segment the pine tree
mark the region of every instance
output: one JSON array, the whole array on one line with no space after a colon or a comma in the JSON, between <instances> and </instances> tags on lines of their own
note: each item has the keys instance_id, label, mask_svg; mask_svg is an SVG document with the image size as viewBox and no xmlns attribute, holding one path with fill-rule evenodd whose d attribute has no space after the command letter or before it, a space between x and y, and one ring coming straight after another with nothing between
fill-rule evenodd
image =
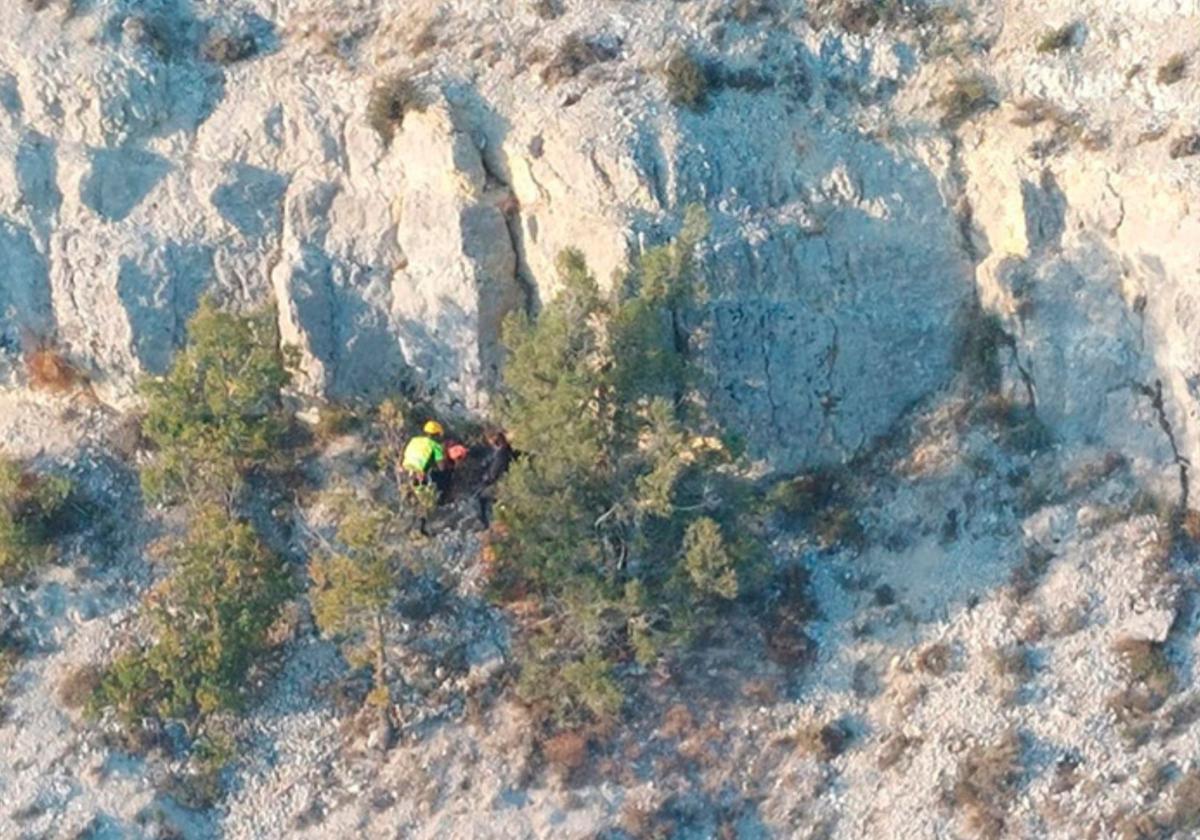
<instances>
[{"instance_id":1,"label":"pine tree","mask_svg":"<svg viewBox=\"0 0 1200 840\"><path fill-rule=\"evenodd\" d=\"M251 525L230 516L221 506L211 505L196 511L185 539L172 551L170 574L145 598L151 641L119 657L107 671L93 700L92 709L113 708L124 722L132 725L153 716L197 722L218 711L238 708L243 700L246 677L257 658L268 649L268 633L293 589L283 560L264 546Z\"/></svg>"},{"instance_id":2,"label":"pine tree","mask_svg":"<svg viewBox=\"0 0 1200 840\"><path fill-rule=\"evenodd\" d=\"M559 261L562 292L533 320L517 315L505 327L509 353L500 412L515 444L526 456L515 464L499 489L497 529L491 541L496 587L502 596L536 598L545 615L522 641L525 675L518 686L525 699L551 707L558 725L577 725L611 707L611 690L618 687L611 664L630 650L640 662L650 662L665 648L686 638L716 603L738 597L754 553L754 535L729 448L723 443L721 430L704 409L700 375L691 360L687 324L700 298L691 255L707 230L702 216L691 212L677 241L644 254L610 296L602 293L580 254L568 250ZM568 680L565 675L587 672L589 679Z\"/></svg>"},{"instance_id":3,"label":"pine tree","mask_svg":"<svg viewBox=\"0 0 1200 840\"><path fill-rule=\"evenodd\" d=\"M146 496L155 501L187 501L202 504L215 498L231 506L250 467L272 460L289 425L281 400L281 391L290 383L291 352L280 349L276 320L270 309L243 316L220 311L210 299L204 299L188 325L188 345L177 354L167 375L146 380L142 389L148 405L142 431L157 450L155 462L141 473Z\"/></svg>"},{"instance_id":4,"label":"pine tree","mask_svg":"<svg viewBox=\"0 0 1200 840\"><path fill-rule=\"evenodd\" d=\"M405 531L396 514L383 505L340 492L331 499L339 522L333 544L310 562L310 574L313 584L310 594L315 620L323 633L339 638L347 644L352 658L372 663L373 687L367 702L379 710L381 721L390 725L388 711L391 705L387 651L387 614L398 593L402 571L407 563Z\"/></svg>"}]
</instances>

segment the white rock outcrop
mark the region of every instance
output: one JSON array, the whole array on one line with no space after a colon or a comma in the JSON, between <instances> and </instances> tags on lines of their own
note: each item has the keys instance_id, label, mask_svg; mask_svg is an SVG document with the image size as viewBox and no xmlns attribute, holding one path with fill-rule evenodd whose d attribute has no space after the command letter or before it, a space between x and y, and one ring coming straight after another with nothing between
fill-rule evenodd
<instances>
[{"instance_id":1,"label":"white rock outcrop","mask_svg":"<svg viewBox=\"0 0 1200 840\"><path fill-rule=\"evenodd\" d=\"M0 342L11 370L22 345L54 341L93 375L103 396L120 399L140 372L163 370L200 295L213 294L233 306L275 302L284 338L303 350L302 386L315 394L374 395L415 383L461 411L483 411L501 359L499 332L504 315L555 294L555 258L564 247L579 247L602 280L618 272L637 249L670 237L688 204L702 203L714 225L701 265L706 304L688 316L696 350L711 373L712 401L777 466L847 459L881 436L909 406L953 377L961 322L978 300L1013 336L1009 386L1064 440L1108 444L1136 457L1170 483L1178 460L1200 456L1193 280L1198 266L1195 161L1168 155L1170 144L1199 121L1195 80L1162 85L1154 70L1185 42L1161 10L1136 3L1065 10L1086 21L1065 53L1033 50L1047 19L1013 0L977 4L973 13L854 36L789 3L733 14L719 2L612 4L544 20L518 0L483 4L282 2L99 2L83 6L20 7L0 15ZM412 74L430 107L409 114L389 146L364 119L371 85L393 71ZM700 113L669 105L660 70L663 56L680 44L710 63L711 92ZM940 126L935 101L964 71L984 74L996 107L954 130ZM548 84L540 73L572 33L598 44L596 64ZM258 54L226 67L203 60L201 46L211 31L252 32Z\"/></svg>"}]
</instances>

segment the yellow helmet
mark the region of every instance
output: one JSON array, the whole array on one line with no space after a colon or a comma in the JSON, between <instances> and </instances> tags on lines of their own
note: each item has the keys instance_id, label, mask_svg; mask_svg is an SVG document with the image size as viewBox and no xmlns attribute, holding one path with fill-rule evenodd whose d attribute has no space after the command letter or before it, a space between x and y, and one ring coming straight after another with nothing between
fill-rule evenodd
<instances>
[{"instance_id":1,"label":"yellow helmet","mask_svg":"<svg viewBox=\"0 0 1200 840\"><path fill-rule=\"evenodd\" d=\"M423 430L426 435L435 436L440 436L444 434L444 428L440 423L434 420L429 420L424 425Z\"/></svg>"}]
</instances>

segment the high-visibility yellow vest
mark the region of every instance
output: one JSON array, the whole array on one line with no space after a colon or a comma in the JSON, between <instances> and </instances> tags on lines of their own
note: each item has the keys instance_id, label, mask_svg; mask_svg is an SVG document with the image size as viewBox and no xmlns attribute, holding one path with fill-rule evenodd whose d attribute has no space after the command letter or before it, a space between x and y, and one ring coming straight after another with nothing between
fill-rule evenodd
<instances>
[{"instance_id":1,"label":"high-visibility yellow vest","mask_svg":"<svg viewBox=\"0 0 1200 840\"><path fill-rule=\"evenodd\" d=\"M427 471L434 465L444 459L444 450L441 444L432 438L424 435L415 437L407 444L402 461L403 468L410 472L423 473Z\"/></svg>"}]
</instances>

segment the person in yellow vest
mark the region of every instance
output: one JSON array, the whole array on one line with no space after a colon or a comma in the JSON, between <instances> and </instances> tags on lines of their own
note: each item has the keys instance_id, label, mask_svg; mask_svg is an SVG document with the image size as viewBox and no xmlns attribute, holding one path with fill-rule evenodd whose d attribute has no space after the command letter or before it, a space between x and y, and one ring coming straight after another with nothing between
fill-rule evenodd
<instances>
[{"instance_id":1,"label":"person in yellow vest","mask_svg":"<svg viewBox=\"0 0 1200 840\"><path fill-rule=\"evenodd\" d=\"M423 434L411 439L405 448L402 460L402 466L415 485L433 483L442 491L440 478L446 466L446 457L445 450L441 442L444 432L442 425L436 421L430 420L424 424Z\"/></svg>"}]
</instances>

